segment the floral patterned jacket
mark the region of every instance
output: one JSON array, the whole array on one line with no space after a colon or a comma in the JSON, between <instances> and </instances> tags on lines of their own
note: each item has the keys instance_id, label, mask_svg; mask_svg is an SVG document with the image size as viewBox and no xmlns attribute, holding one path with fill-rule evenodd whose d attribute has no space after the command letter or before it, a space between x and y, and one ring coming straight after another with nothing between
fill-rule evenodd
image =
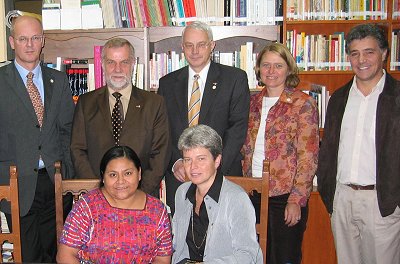
<instances>
[{"instance_id":1,"label":"floral patterned jacket","mask_svg":"<svg viewBox=\"0 0 400 264\"><path fill-rule=\"evenodd\" d=\"M312 187L312 180L315 174L318 159L319 139L318 116L318 111L315 100L310 96L300 91L293 88L285 88L276 104L270 110L268 114L265 135L265 158L269 161L270 167L270 191L269 196L276 196L290 193L288 202L306 206ZM244 157L243 168L243 175L246 177L252 177L252 161L255 143L260 123L263 97L267 92L265 88L262 92L251 96L248 130L245 143L242 149L242 153Z\"/></svg>"}]
</instances>

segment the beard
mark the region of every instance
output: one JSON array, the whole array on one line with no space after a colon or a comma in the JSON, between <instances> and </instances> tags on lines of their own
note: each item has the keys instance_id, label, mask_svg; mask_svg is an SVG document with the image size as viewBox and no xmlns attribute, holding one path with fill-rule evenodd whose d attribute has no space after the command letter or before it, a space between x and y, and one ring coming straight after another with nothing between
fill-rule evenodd
<instances>
[{"instance_id":1,"label":"beard","mask_svg":"<svg viewBox=\"0 0 400 264\"><path fill-rule=\"evenodd\" d=\"M124 77L124 79L120 81L116 81L112 79L113 76L106 76L106 82L108 87L116 91L121 90L129 86L132 82L130 76L124 75L114 75L114 76L119 77Z\"/></svg>"}]
</instances>

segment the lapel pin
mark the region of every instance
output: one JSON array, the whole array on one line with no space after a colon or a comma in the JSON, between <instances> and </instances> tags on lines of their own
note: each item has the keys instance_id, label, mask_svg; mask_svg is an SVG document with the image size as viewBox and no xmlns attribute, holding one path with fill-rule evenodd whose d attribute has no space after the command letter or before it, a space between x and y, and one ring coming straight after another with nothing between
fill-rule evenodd
<instances>
[{"instance_id":1,"label":"lapel pin","mask_svg":"<svg viewBox=\"0 0 400 264\"><path fill-rule=\"evenodd\" d=\"M213 83L212 89L215 90L217 87L216 88L217 84L218 83Z\"/></svg>"}]
</instances>

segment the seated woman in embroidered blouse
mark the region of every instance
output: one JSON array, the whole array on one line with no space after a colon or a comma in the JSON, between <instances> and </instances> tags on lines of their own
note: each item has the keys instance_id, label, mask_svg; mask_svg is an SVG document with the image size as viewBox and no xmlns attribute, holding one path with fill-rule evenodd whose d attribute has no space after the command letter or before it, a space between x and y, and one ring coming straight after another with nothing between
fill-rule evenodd
<instances>
[{"instance_id":1,"label":"seated woman in embroidered blouse","mask_svg":"<svg viewBox=\"0 0 400 264\"><path fill-rule=\"evenodd\" d=\"M184 168L186 176L190 181L183 184L178 188L175 198L175 212L173 220L173 244L174 248L173 263L186 263L191 260L196 262L213 263L263 263L263 255L258 243L255 227L256 222L254 208L246 192L239 186L226 179L218 170L222 157L222 140L215 130L205 125L199 125L185 129L178 142L178 149L182 151Z\"/></svg>"},{"instance_id":2,"label":"seated woman in embroidered blouse","mask_svg":"<svg viewBox=\"0 0 400 264\"><path fill-rule=\"evenodd\" d=\"M308 215L307 203L312 187L312 180L315 174L317 163L319 143L318 112L315 100L310 96L294 88L299 84L298 70L295 60L286 47L279 43L273 43L262 50L258 56L255 69L260 85L265 87L260 93L252 95L251 100L247 136L242 151L244 157L243 172L244 177L262 177L264 159L269 160L270 176L267 257L266 263L289 263L296 264L301 262L301 246Z\"/></svg>"},{"instance_id":3,"label":"seated woman in embroidered blouse","mask_svg":"<svg viewBox=\"0 0 400 264\"><path fill-rule=\"evenodd\" d=\"M100 188L86 194L74 204L73 208L67 218L64 227L57 254L57 263L63 263L171 263L172 245L169 217L165 207L160 200L145 193L138 188L141 177L141 164L137 155L131 148L124 146L115 146L106 152L101 161L100 169L101 181Z\"/></svg>"}]
</instances>

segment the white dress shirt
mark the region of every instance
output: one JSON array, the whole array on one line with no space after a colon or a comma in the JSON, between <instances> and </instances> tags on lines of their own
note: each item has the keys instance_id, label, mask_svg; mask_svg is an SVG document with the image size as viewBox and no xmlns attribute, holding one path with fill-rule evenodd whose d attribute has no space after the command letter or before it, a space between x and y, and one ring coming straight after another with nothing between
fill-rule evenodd
<instances>
[{"instance_id":1,"label":"white dress shirt","mask_svg":"<svg viewBox=\"0 0 400 264\"><path fill-rule=\"evenodd\" d=\"M383 89L386 74L385 70L383 76L369 95L364 96L357 87L356 81L356 77L354 77L352 86L350 90L348 99L343 117L340 134L338 157L338 168L337 179L341 184L376 185L376 159L375 136L376 114L378 98Z\"/></svg>"}]
</instances>

